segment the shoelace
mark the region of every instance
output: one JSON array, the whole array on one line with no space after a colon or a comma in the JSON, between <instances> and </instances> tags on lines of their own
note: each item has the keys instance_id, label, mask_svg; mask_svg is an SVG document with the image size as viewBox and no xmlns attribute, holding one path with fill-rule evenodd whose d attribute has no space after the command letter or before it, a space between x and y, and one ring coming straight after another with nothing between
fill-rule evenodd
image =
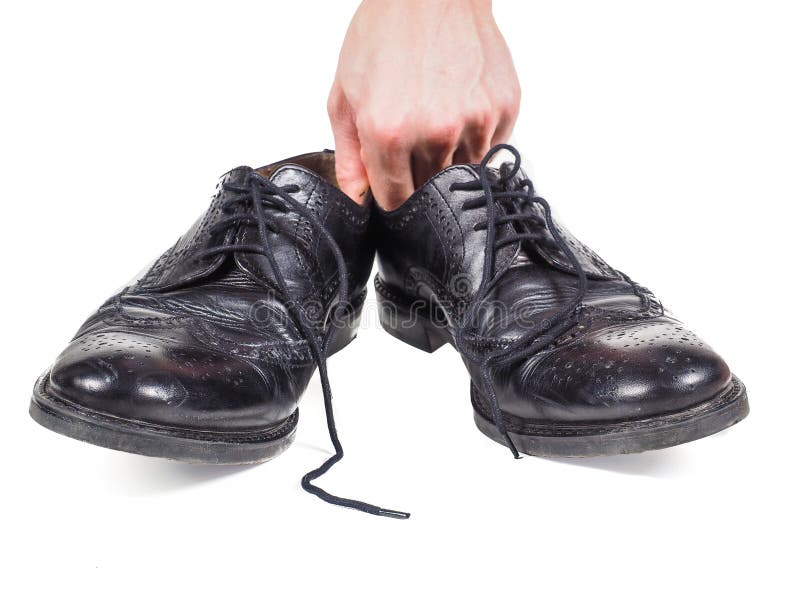
<instances>
[{"instance_id":1,"label":"shoelace","mask_svg":"<svg viewBox=\"0 0 800 600\"><path fill-rule=\"evenodd\" d=\"M451 190L475 191L482 190L484 195L467 201L463 205L463 211L486 206L486 222L475 227L487 230L482 277L478 289L466 309L462 325L455 330L455 340L460 353L480 365L481 382L490 408L493 423L506 442L515 458L521 458L504 424L491 376L492 370L503 367L532 356L549 345L572 325L570 317L577 311L587 291L587 277L580 263L553 223L550 207L546 200L536 194L532 182L528 179L522 180L511 189L511 183L521 168L521 155L512 145L500 144L490 149L479 165L479 179L472 182L458 182L451 185ZM510 344L488 353L475 352L472 348L473 337L470 332L475 315L495 283L505 274L505 270L494 273L496 251L503 247L525 241L543 241L539 232L544 226L549 230L557 247L568 258L578 277L578 287L574 295L560 307L557 311ZM514 156L514 162L504 164L498 177L493 180L487 164L504 149ZM515 228L515 232L498 239L497 232L499 226L509 223L530 226ZM524 212L526 205L538 205L544 210L544 220L531 211ZM510 212L502 215L499 209L502 203L514 204Z\"/></svg>"},{"instance_id":2,"label":"shoelace","mask_svg":"<svg viewBox=\"0 0 800 600\"><path fill-rule=\"evenodd\" d=\"M312 229L321 235L335 257L339 287L331 321L338 323L347 309L349 294L346 263L338 244L312 211L289 194L300 191L297 185L279 186L255 172L251 172L242 185L225 183L222 188L233 195L222 203L221 209L229 214L235 206L244 206L250 209L219 220L214 227L217 231L236 225L256 225L258 232L259 244L227 244L209 248L197 254L204 257L235 252L246 252L265 256L270 264L278 289L288 310L308 344L319 371L329 436L335 450L334 454L318 467L303 476L301 483L304 490L331 504L354 509L374 515L405 519L409 517L409 513L379 507L362 501L340 497L329 493L312 483L343 458L344 452L337 432L333 414L332 393L328 376L326 359L329 345L336 329L330 326L323 338L319 336L302 305L292 299L284 276L279 267L267 234L271 228L266 217L265 206L283 212L294 211L307 220Z\"/></svg>"}]
</instances>

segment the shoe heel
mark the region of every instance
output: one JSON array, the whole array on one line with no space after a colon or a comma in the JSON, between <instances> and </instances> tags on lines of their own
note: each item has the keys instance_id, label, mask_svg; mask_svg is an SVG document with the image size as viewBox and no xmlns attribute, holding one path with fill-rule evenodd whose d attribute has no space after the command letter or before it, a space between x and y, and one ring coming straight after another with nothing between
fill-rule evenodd
<instances>
[{"instance_id":1,"label":"shoe heel","mask_svg":"<svg viewBox=\"0 0 800 600\"><path fill-rule=\"evenodd\" d=\"M422 314L426 312L421 304L416 311L384 297L378 292L379 321L384 330L394 337L420 350L431 353L451 341L450 335L445 328L438 326Z\"/></svg>"}]
</instances>

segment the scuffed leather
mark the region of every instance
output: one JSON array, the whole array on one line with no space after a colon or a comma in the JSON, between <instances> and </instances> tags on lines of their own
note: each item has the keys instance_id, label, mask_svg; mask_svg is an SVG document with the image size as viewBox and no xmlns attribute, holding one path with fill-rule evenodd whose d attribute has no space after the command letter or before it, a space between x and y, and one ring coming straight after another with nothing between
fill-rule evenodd
<instances>
[{"instance_id":1,"label":"scuffed leather","mask_svg":"<svg viewBox=\"0 0 800 600\"><path fill-rule=\"evenodd\" d=\"M511 416L538 422L600 422L642 418L677 411L710 399L730 385L731 375L727 365L713 350L665 310L659 301L643 287L638 296L622 276L560 225L556 225L588 274L588 291L571 328L536 355L493 373L493 382L501 409ZM483 267L486 232L473 227L487 217L485 209L461 210L465 201L483 192L450 191L451 183L478 179L472 166L457 165L444 170L419 189L406 203L393 212L378 211L375 221L380 285L408 303L425 302L451 333L463 323L464 312L479 286ZM571 265L547 232L540 243L522 243L498 251L494 272L505 271L486 299L474 326L476 350L489 352L515 340L539 322L554 315L574 294L579 282ZM465 363L477 387L481 390L479 365L465 358ZM498 239L510 233L511 224L498 227Z\"/></svg>"},{"instance_id":2,"label":"scuffed leather","mask_svg":"<svg viewBox=\"0 0 800 600\"><path fill-rule=\"evenodd\" d=\"M125 419L184 428L223 431L261 430L291 416L316 367L308 346L290 316L283 300L273 294L272 275L264 266L263 257L244 253L197 260L196 253L206 248L247 238L252 234L242 225L214 235L209 230L221 216L220 205L227 193L221 184L240 181L252 170L242 166L224 175L208 210L174 246L162 255L141 279L107 301L84 325L53 365L47 385L52 395L98 412ZM370 209L353 202L327 181L301 165L263 167L279 185L297 184L302 190L295 196L315 211L342 250L348 270L354 318L335 333L333 347L341 347L354 336L375 250L368 232ZM297 215L267 209L270 224L281 233L271 233L269 238L294 300L317 310L320 328L338 290L335 264L328 249Z\"/></svg>"}]
</instances>

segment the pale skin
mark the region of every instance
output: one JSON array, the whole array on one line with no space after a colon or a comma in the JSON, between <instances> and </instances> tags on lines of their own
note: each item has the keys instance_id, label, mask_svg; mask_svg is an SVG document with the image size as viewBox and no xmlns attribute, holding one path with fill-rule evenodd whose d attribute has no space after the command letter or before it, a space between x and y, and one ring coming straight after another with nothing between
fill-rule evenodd
<instances>
[{"instance_id":1,"label":"pale skin","mask_svg":"<svg viewBox=\"0 0 800 600\"><path fill-rule=\"evenodd\" d=\"M493 18L491 0L364 0L354 15L343 42L336 74L327 105L335 140L337 178L343 191L357 201L364 201L370 188L379 207L394 210L431 176L453 163L478 162L493 144L508 141L519 111L520 89L510 52Z\"/></svg>"}]
</instances>

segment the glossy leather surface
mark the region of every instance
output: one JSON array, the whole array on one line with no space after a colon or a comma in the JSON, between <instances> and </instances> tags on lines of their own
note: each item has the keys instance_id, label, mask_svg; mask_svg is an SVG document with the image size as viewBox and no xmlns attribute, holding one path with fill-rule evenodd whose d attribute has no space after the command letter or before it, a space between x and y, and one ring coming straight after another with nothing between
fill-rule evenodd
<instances>
[{"instance_id":1,"label":"glossy leather surface","mask_svg":"<svg viewBox=\"0 0 800 600\"><path fill-rule=\"evenodd\" d=\"M664 309L661 303L646 289L634 286L560 225L556 225L589 277L587 293L568 330L533 356L491 373L501 410L510 415L538 422L601 422L643 418L678 411L714 397L732 383L727 365L713 350ZM473 166L459 165L446 169L426 183L406 203L393 212L376 211L375 225L378 247L379 287L397 303L436 317L441 327L451 335L463 322L465 311L480 284L487 232L475 226L486 222L486 207L463 210L465 201L484 195L479 191L450 191L453 183L477 180L478 174ZM544 229L536 243L526 240L497 250L493 273L502 274L473 322L476 349L493 349L517 339L569 301L579 283L567 257L552 242L552 235ZM464 359L474 383L480 384L479 365ZM514 232L512 223L498 225L498 237Z\"/></svg>"},{"instance_id":2,"label":"glossy leather surface","mask_svg":"<svg viewBox=\"0 0 800 600\"><path fill-rule=\"evenodd\" d=\"M242 166L224 175L208 210L139 280L111 298L87 321L53 365L47 385L50 394L97 412L135 421L193 429L241 431L262 429L290 417L315 369L309 347L288 312L285 299L275 293L274 275L263 256L242 251L198 259L200 251L223 244L252 241L254 227L239 223L215 233L212 226L224 217L221 207L228 193L222 184L242 182L252 170ZM331 346L334 351L354 338L374 254L373 244L368 233L370 209L353 202L335 187L335 182L320 176L303 165L332 162L332 153L313 153L271 165L258 170L278 185L296 185L300 190L291 195L310 208L337 242L346 260L351 294L352 318L339 325ZM337 270L329 249L298 214L267 209L271 245L294 300L316 315L319 330L329 327L324 320L337 292Z\"/></svg>"}]
</instances>

